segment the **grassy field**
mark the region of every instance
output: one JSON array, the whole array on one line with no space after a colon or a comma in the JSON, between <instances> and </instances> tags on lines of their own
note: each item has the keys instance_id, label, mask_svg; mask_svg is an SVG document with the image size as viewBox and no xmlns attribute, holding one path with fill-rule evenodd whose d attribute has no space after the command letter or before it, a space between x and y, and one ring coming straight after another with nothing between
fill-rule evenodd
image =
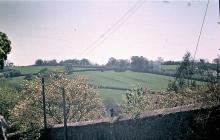
<instances>
[{"instance_id":1,"label":"grassy field","mask_svg":"<svg viewBox=\"0 0 220 140\"><path fill-rule=\"evenodd\" d=\"M93 85L105 87L110 87L117 88L115 89L97 89L98 92L105 102L106 101L112 101L116 103L122 103L122 101L123 95L128 91L124 90L117 90L118 87L119 88L131 89L137 86L144 86L150 89L155 90L165 90L167 87L169 80L170 80L174 79L172 77L153 74L145 73L132 72L130 71L124 72L104 71L106 72L94 71L88 71L84 72L77 72L68 76L72 78L76 76L77 75L82 75L86 76L91 84ZM31 74L38 72L44 68L47 68L48 70L57 71L64 71L64 67L60 66L26 66L22 67L14 67L19 70L24 74ZM9 80L8 82L13 83L22 83L23 78L25 77L17 77ZM81 68L76 68L79 69Z\"/></svg>"},{"instance_id":2,"label":"grassy field","mask_svg":"<svg viewBox=\"0 0 220 140\"><path fill-rule=\"evenodd\" d=\"M106 102L112 102L112 104L121 104L123 101L124 96L122 96L126 94L126 91L111 89L97 89L97 93L98 92L100 96L106 104Z\"/></svg>"},{"instance_id":3,"label":"grassy field","mask_svg":"<svg viewBox=\"0 0 220 140\"><path fill-rule=\"evenodd\" d=\"M18 67L14 67L14 69L18 70L23 74L31 74L40 72L42 69L46 68L50 71L64 71L64 67L62 66L16 66Z\"/></svg>"},{"instance_id":4,"label":"grassy field","mask_svg":"<svg viewBox=\"0 0 220 140\"><path fill-rule=\"evenodd\" d=\"M112 71L98 72L88 71L90 72L78 72L71 75L70 76L71 78L76 76L77 75L83 75L87 77L88 77L89 82L94 85L107 87L124 88L130 89L135 87L138 86L145 86L153 90L164 90L167 88L169 80L170 80L174 79L171 77L153 74L146 73L130 72L132 71L122 72L116 72ZM113 100L117 103L121 103L122 101L123 94L125 94L126 90L106 89L98 89L98 91L103 99L106 100Z\"/></svg>"},{"instance_id":5,"label":"grassy field","mask_svg":"<svg viewBox=\"0 0 220 140\"><path fill-rule=\"evenodd\" d=\"M15 70L19 70L22 74L32 74L40 72L42 69L46 68L50 71L65 71L65 70L64 66L18 66L14 67ZM80 70L91 69L95 69L93 68L81 68L77 67L73 69L76 70Z\"/></svg>"},{"instance_id":6,"label":"grassy field","mask_svg":"<svg viewBox=\"0 0 220 140\"><path fill-rule=\"evenodd\" d=\"M70 75L70 77L73 77L77 75L85 75L89 80L91 84L99 86L99 85L104 86L116 87L121 88L127 88L129 89L135 87L139 85L141 86L145 86L151 89L155 90L159 90L166 89L168 84L168 81L173 78L171 77L159 75L146 73L130 72L132 71L122 72L107 71L103 72L95 71L89 72L91 71L87 72L80 72Z\"/></svg>"}]
</instances>

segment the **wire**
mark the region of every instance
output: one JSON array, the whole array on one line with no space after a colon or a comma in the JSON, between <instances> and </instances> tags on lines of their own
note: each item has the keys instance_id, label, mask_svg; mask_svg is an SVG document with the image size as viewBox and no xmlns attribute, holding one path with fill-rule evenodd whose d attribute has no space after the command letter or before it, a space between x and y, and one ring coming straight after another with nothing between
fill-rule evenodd
<instances>
[{"instance_id":1,"label":"wire","mask_svg":"<svg viewBox=\"0 0 220 140\"><path fill-rule=\"evenodd\" d=\"M193 60L195 60L195 58L198 48L200 41L201 36L203 29L206 17L209 4L209 0L208 0L205 11L202 23L199 34L198 39L196 44L196 48L194 54Z\"/></svg>"},{"instance_id":2,"label":"wire","mask_svg":"<svg viewBox=\"0 0 220 140\"><path fill-rule=\"evenodd\" d=\"M133 15L137 10L138 9L142 6L145 1L146 0L140 0L136 2L128 11L111 26L102 34L100 35L98 39L97 39L90 45L85 49L84 50L79 56L81 56L85 54L87 52L88 55L88 50L90 50L89 52L93 51L93 50L99 46L118 29L120 28L123 23L125 23L125 21L127 21L129 17Z\"/></svg>"},{"instance_id":3,"label":"wire","mask_svg":"<svg viewBox=\"0 0 220 140\"><path fill-rule=\"evenodd\" d=\"M97 44L91 48L91 49L87 54L91 53L93 51L98 47L106 40L120 28L133 14L141 7L142 7L142 6L144 3L145 2L141 3L141 5L140 5L130 14L126 17L124 21L123 21L119 24L117 24L119 25L115 27L110 33L105 36L106 37L102 39L104 40L102 40Z\"/></svg>"},{"instance_id":4,"label":"wire","mask_svg":"<svg viewBox=\"0 0 220 140\"><path fill-rule=\"evenodd\" d=\"M219 1L219 19L220 17L220 0Z\"/></svg>"}]
</instances>

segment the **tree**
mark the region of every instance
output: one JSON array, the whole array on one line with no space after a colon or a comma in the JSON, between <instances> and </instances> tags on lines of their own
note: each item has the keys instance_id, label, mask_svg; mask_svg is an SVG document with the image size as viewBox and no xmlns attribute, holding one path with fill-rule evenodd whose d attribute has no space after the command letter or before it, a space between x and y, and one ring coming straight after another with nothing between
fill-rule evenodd
<instances>
[{"instance_id":1,"label":"tree","mask_svg":"<svg viewBox=\"0 0 220 140\"><path fill-rule=\"evenodd\" d=\"M106 65L107 67L111 67L115 69L115 71L121 71L119 72L126 71L130 66L130 61L126 59L115 59L114 57L110 57L112 58L109 58L108 63Z\"/></svg>"},{"instance_id":2,"label":"tree","mask_svg":"<svg viewBox=\"0 0 220 140\"><path fill-rule=\"evenodd\" d=\"M83 66L91 65L91 64L88 59L83 58L80 62L80 65Z\"/></svg>"},{"instance_id":3,"label":"tree","mask_svg":"<svg viewBox=\"0 0 220 140\"><path fill-rule=\"evenodd\" d=\"M145 57L141 56L140 57L138 56L132 56L131 59L131 69L135 71L144 72L148 70L149 70L149 62Z\"/></svg>"},{"instance_id":4,"label":"tree","mask_svg":"<svg viewBox=\"0 0 220 140\"><path fill-rule=\"evenodd\" d=\"M208 62L205 61L205 59L200 59L198 63L198 68L197 72L202 76L206 70L207 72L208 70Z\"/></svg>"},{"instance_id":5,"label":"tree","mask_svg":"<svg viewBox=\"0 0 220 140\"><path fill-rule=\"evenodd\" d=\"M196 67L194 67L192 58L190 52L186 52L186 53L183 58L183 60L179 67L177 69L176 74L175 74L177 79L188 79L188 88L189 86L189 80L192 76L194 73L194 68Z\"/></svg>"},{"instance_id":6,"label":"tree","mask_svg":"<svg viewBox=\"0 0 220 140\"><path fill-rule=\"evenodd\" d=\"M110 67L115 66L116 66L117 60L113 57L109 58L109 59L106 65L107 66L112 66Z\"/></svg>"},{"instance_id":7,"label":"tree","mask_svg":"<svg viewBox=\"0 0 220 140\"><path fill-rule=\"evenodd\" d=\"M67 118L68 122L74 122L83 121L102 118L105 112L103 102L102 104L101 99L94 89L88 83L86 78L81 76L76 77L76 78L71 80L66 77L66 75L54 73L52 73L50 78L46 80L47 82L45 90L46 96L46 108L47 120L49 125L59 124L63 122L62 98L62 94L60 88L63 87L65 88L66 100ZM40 78L36 78L33 80L28 82L24 85L24 89L22 92L25 96L24 100L20 101L16 107L11 111L14 116L14 120L19 127L20 125L20 130L26 131L30 131L39 130L43 125L43 118L42 113L43 115L41 88L41 82Z\"/></svg>"},{"instance_id":8,"label":"tree","mask_svg":"<svg viewBox=\"0 0 220 140\"><path fill-rule=\"evenodd\" d=\"M65 66L64 67L67 72L70 72L74 70L73 64L67 63L63 65Z\"/></svg>"},{"instance_id":9,"label":"tree","mask_svg":"<svg viewBox=\"0 0 220 140\"><path fill-rule=\"evenodd\" d=\"M117 62L117 66L119 67L120 71L125 71L130 67L130 63L129 60L123 59L119 59Z\"/></svg>"},{"instance_id":10,"label":"tree","mask_svg":"<svg viewBox=\"0 0 220 140\"><path fill-rule=\"evenodd\" d=\"M44 65L44 61L41 59L39 59L35 61L35 65L40 66Z\"/></svg>"},{"instance_id":11,"label":"tree","mask_svg":"<svg viewBox=\"0 0 220 140\"><path fill-rule=\"evenodd\" d=\"M57 64L57 62L54 58L53 60L47 60L49 61L45 60L43 61L43 65L54 66L58 65Z\"/></svg>"},{"instance_id":12,"label":"tree","mask_svg":"<svg viewBox=\"0 0 220 140\"><path fill-rule=\"evenodd\" d=\"M11 51L11 42L8 38L6 34L2 32L0 32L0 69L3 69L4 65L4 61L7 60L7 56Z\"/></svg>"}]
</instances>

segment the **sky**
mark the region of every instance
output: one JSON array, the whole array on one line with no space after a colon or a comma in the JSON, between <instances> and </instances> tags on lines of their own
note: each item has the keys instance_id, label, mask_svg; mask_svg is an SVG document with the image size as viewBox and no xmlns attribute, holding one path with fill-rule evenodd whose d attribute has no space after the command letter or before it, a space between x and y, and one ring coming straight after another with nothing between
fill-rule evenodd
<instances>
[{"instance_id":1,"label":"sky","mask_svg":"<svg viewBox=\"0 0 220 140\"><path fill-rule=\"evenodd\" d=\"M0 31L7 34L12 43L12 51L7 58L16 65L29 65L34 64L35 60L40 58L46 60L55 59L59 61L61 60L77 58L77 59L86 58L90 60L94 63L103 64L107 62L110 57L114 57L120 59L128 59L132 56L143 56L149 59L155 60L160 56L165 60L181 60L184 54L188 51L194 54L207 3L207 0L201 0L197 1L187 0L178 1L171 0L163 1L147 0L143 3L139 0L83 0L61 1L19 1L21 0L13 1L9 0L5 1L0 0ZM206 18L195 59L202 58L211 61L216 58L220 47L220 24L216 23L220 21L217 0L210 0Z\"/></svg>"}]
</instances>

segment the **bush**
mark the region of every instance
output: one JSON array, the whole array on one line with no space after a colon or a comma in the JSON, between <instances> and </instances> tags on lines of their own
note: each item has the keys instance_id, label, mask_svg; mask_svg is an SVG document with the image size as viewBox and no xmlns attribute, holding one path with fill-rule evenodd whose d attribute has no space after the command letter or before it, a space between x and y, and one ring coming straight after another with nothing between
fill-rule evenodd
<instances>
[{"instance_id":1,"label":"bush","mask_svg":"<svg viewBox=\"0 0 220 140\"><path fill-rule=\"evenodd\" d=\"M86 78L81 76L77 77L72 80L67 79L65 75L61 74L57 74L53 73L49 78L44 81L47 81L45 89L46 97L46 107L47 121L49 126L56 124L59 124L63 122L62 95L60 88L64 86L65 87L67 116L68 122L73 122L84 121L94 119L102 118L105 113L104 109L104 105L102 104L101 99L96 92L88 83ZM16 125L20 126L19 130L28 132L34 136L39 136L34 134L39 133L39 129L43 127L43 118L42 113L43 115L42 101L41 86L41 82L40 78L36 78L31 81L27 81L24 85L24 89L22 92L25 97L24 100L20 101L11 112L14 116L13 121L14 119Z\"/></svg>"},{"instance_id":2,"label":"bush","mask_svg":"<svg viewBox=\"0 0 220 140\"><path fill-rule=\"evenodd\" d=\"M33 75L31 74L27 74L24 79L25 80L32 80L33 79Z\"/></svg>"},{"instance_id":3,"label":"bush","mask_svg":"<svg viewBox=\"0 0 220 140\"><path fill-rule=\"evenodd\" d=\"M8 70L3 73L4 75L4 77L9 78L10 77L14 77L21 76L21 72L19 70L11 69L9 70Z\"/></svg>"},{"instance_id":4,"label":"bush","mask_svg":"<svg viewBox=\"0 0 220 140\"><path fill-rule=\"evenodd\" d=\"M8 120L9 119L11 114L10 113L10 109L11 111L18 102L20 98L19 94L13 89L6 86L1 86L0 89L0 114L3 115L6 120Z\"/></svg>"},{"instance_id":5,"label":"bush","mask_svg":"<svg viewBox=\"0 0 220 140\"><path fill-rule=\"evenodd\" d=\"M151 94L153 92L145 88L139 87L137 87L128 92L126 95L125 101L123 105L123 111L125 114L129 114L136 115L141 113L142 112L155 110L165 108L170 108L185 105L194 104L211 105L215 105L220 103L220 95L216 92L209 92L208 88L207 87L203 87L199 89L193 91L188 88L186 88L182 94L178 94L171 92L167 92L162 94L160 93Z\"/></svg>"}]
</instances>

